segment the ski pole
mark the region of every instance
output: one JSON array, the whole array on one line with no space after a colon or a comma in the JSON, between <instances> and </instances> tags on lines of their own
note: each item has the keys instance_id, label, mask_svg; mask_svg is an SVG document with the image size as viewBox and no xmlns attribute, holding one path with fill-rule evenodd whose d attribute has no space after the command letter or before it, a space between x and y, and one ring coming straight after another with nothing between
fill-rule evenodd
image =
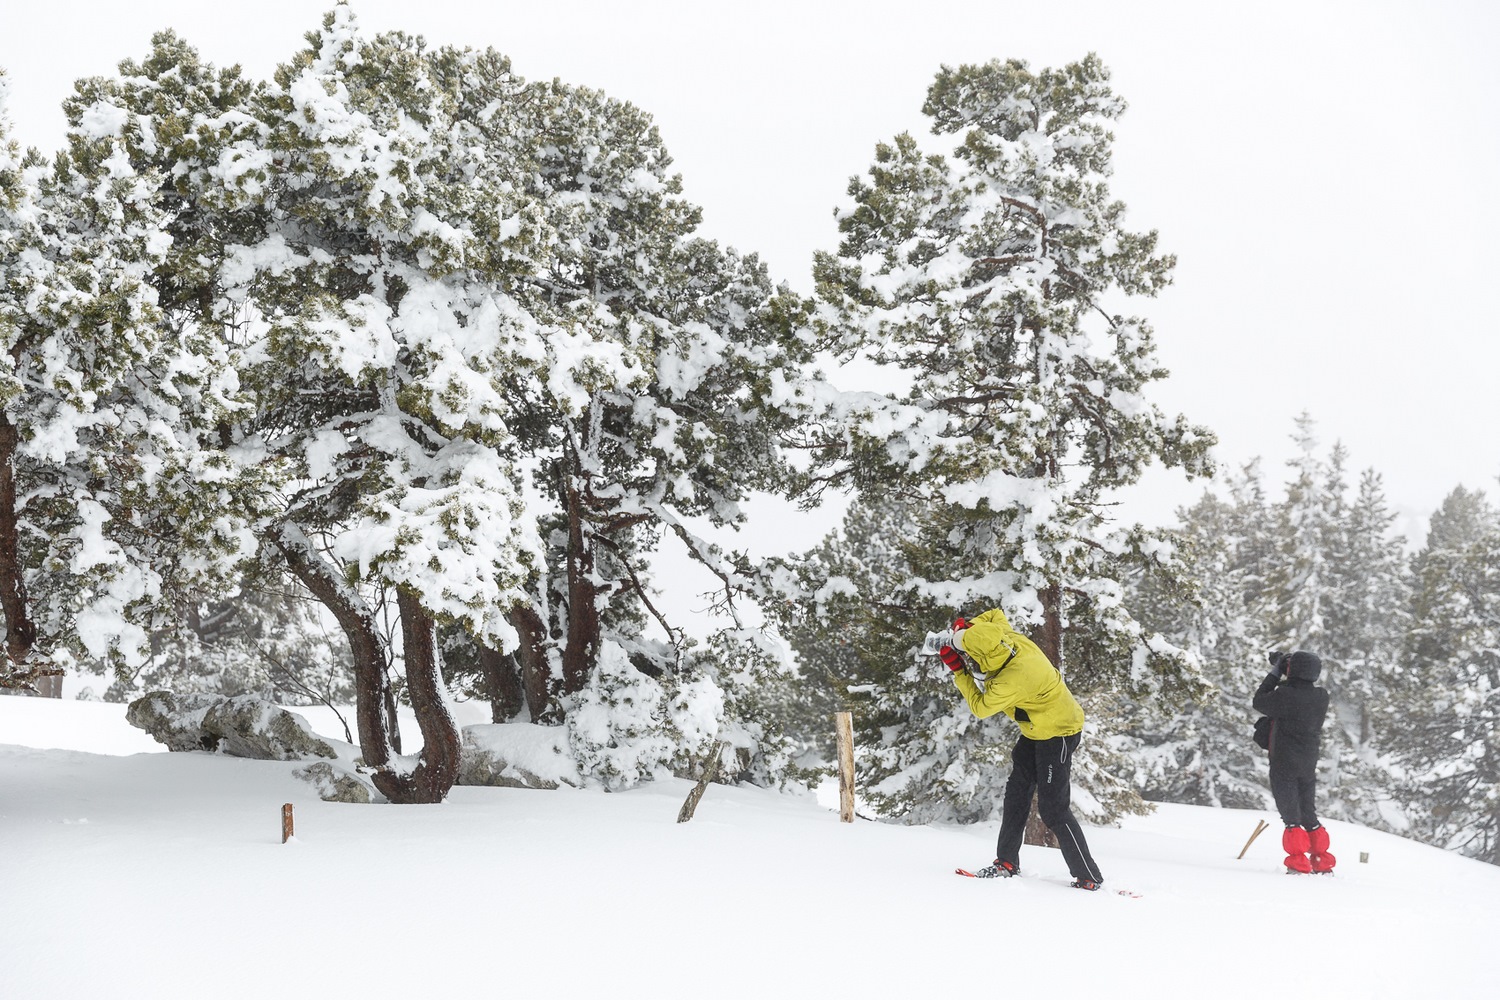
<instances>
[{"instance_id":1,"label":"ski pole","mask_svg":"<svg viewBox=\"0 0 1500 1000\"><path fill-rule=\"evenodd\" d=\"M1257 825L1241 851L1237 857L1237 860L1243 858L1251 845L1254 841L1264 830L1270 827L1264 820L1258 820Z\"/></svg>"}]
</instances>

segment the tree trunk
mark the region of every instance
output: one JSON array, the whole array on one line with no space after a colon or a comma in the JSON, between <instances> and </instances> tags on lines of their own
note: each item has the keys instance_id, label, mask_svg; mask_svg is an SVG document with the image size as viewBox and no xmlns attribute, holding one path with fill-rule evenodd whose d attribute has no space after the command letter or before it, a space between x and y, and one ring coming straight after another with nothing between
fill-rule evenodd
<instances>
[{"instance_id":1,"label":"tree trunk","mask_svg":"<svg viewBox=\"0 0 1500 1000\"><path fill-rule=\"evenodd\" d=\"M389 765L392 747L386 721L385 649L373 613L345 583L333 567L327 565L313 549L301 530L287 526L273 540L293 573L333 614L349 641L355 679L357 728L363 760L371 768Z\"/></svg>"},{"instance_id":2,"label":"tree trunk","mask_svg":"<svg viewBox=\"0 0 1500 1000\"><path fill-rule=\"evenodd\" d=\"M1059 671L1063 668L1063 640L1061 622L1061 589L1055 582L1042 590L1039 595L1043 605L1043 623L1031 638ZM1024 842L1029 845L1058 847L1057 839L1041 820L1034 795L1027 823Z\"/></svg>"},{"instance_id":3,"label":"tree trunk","mask_svg":"<svg viewBox=\"0 0 1500 1000\"><path fill-rule=\"evenodd\" d=\"M520 645L515 654L516 661L519 666L521 692L532 722L544 720L551 705L551 671L546 652L547 631L545 622L535 609L526 605L518 605L510 611L507 617L520 636Z\"/></svg>"},{"instance_id":4,"label":"tree trunk","mask_svg":"<svg viewBox=\"0 0 1500 1000\"><path fill-rule=\"evenodd\" d=\"M404 657L408 691L424 741L418 765L411 774L399 774L389 769L378 770L373 776L374 783L393 803L408 804L440 803L457 780L460 759L461 739L457 726L442 697L440 669L436 647L435 622L414 594L403 587L397 589L398 606L402 625Z\"/></svg>"},{"instance_id":5,"label":"tree trunk","mask_svg":"<svg viewBox=\"0 0 1500 1000\"><path fill-rule=\"evenodd\" d=\"M585 529L583 502L575 485L570 483L567 490L569 527L568 566L568 619L565 645L562 656L562 693L570 694L582 689L595 662L601 635L601 622L597 604L599 589L594 582L594 554Z\"/></svg>"},{"instance_id":6,"label":"tree trunk","mask_svg":"<svg viewBox=\"0 0 1500 1000\"><path fill-rule=\"evenodd\" d=\"M478 662L482 679L482 692L490 703L493 724L507 723L517 715L525 705L517 661L481 642L478 646Z\"/></svg>"},{"instance_id":7,"label":"tree trunk","mask_svg":"<svg viewBox=\"0 0 1500 1000\"><path fill-rule=\"evenodd\" d=\"M402 740L399 725L399 719L396 695L388 671L383 663L379 678L381 703L385 713L385 731L391 747L396 755L402 754Z\"/></svg>"},{"instance_id":8,"label":"tree trunk","mask_svg":"<svg viewBox=\"0 0 1500 1000\"><path fill-rule=\"evenodd\" d=\"M1061 588L1053 582L1038 594L1043 606L1043 623L1030 637L1060 672L1064 669L1063 654L1063 641L1061 621Z\"/></svg>"},{"instance_id":9,"label":"tree trunk","mask_svg":"<svg viewBox=\"0 0 1500 1000\"><path fill-rule=\"evenodd\" d=\"M19 520L14 462L19 443L19 429L0 411L0 611L5 618L4 655L5 663L0 666L0 687L15 687L37 691L45 696L60 697L60 678L56 678L55 694L50 692L55 675L41 673L46 667L32 662L37 636L36 627L31 618L19 542Z\"/></svg>"}]
</instances>

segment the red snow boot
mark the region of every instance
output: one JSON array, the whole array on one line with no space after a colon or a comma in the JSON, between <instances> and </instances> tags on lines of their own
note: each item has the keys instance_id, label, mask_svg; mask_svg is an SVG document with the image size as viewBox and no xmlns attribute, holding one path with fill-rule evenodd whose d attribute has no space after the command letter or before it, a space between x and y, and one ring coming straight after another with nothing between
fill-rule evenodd
<instances>
[{"instance_id":1,"label":"red snow boot","mask_svg":"<svg viewBox=\"0 0 1500 1000\"><path fill-rule=\"evenodd\" d=\"M1309 832L1299 826L1286 826L1283 835L1283 847L1287 854L1284 863L1288 873L1309 873L1313 870L1307 852L1310 848Z\"/></svg>"},{"instance_id":2,"label":"red snow boot","mask_svg":"<svg viewBox=\"0 0 1500 1000\"><path fill-rule=\"evenodd\" d=\"M1313 873L1331 874L1336 862L1336 857L1326 851L1329 845L1329 836L1326 828L1319 825L1308 832L1309 846L1311 851L1310 868Z\"/></svg>"}]
</instances>

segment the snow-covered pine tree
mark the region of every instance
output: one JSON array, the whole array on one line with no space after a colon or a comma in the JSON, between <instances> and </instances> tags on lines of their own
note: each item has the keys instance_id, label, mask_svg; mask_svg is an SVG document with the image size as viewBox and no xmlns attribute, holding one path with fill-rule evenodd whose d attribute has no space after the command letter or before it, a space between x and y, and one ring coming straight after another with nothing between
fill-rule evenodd
<instances>
[{"instance_id":1,"label":"snow-covered pine tree","mask_svg":"<svg viewBox=\"0 0 1500 1000\"><path fill-rule=\"evenodd\" d=\"M1401 633L1400 540L1387 537L1391 521L1378 492L1378 480L1365 482L1355 508L1348 502L1347 450L1336 442L1326 460L1318 456L1314 420L1305 412L1296 421L1297 456L1288 463L1294 474L1286 485L1286 497L1275 509L1275 562L1268 581L1274 647L1307 648L1319 654L1325 666L1319 683L1331 692L1330 712L1324 728L1322 771L1319 784L1320 806L1332 817L1380 823L1388 775L1368 741L1368 695L1382 683L1383 665L1370 663L1369 647L1382 633L1388 649Z\"/></svg>"},{"instance_id":2,"label":"snow-covered pine tree","mask_svg":"<svg viewBox=\"0 0 1500 1000\"><path fill-rule=\"evenodd\" d=\"M36 557L29 556L20 536L25 486L18 485L16 468L21 437L11 411L12 404L24 394L25 387L15 367L24 336L18 325L27 311L20 278L26 244L37 237L32 231L41 155L32 150L24 158L18 144L11 138L8 111L10 79L0 68L0 349L0 477L0 612L5 624L4 648L0 652L0 689L36 690L53 695L56 668L37 648L37 633L29 579Z\"/></svg>"},{"instance_id":3,"label":"snow-covered pine tree","mask_svg":"<svg viewBox=\"0 0 1500 1000\"><path fill-rule=\"evenodd\" d=\"M137 505L136 518L149 509L153 567L161 578L162 601L151 626L152 657L136 666L119 663L109 698L129 699L147 686L270 694L273 663L257 657L255 648L224 645L225 635L273 635L282 655L294 648L313 654L304 614L272 624L267 603L233 587L234 581L253 576L262 586L285 592L287 583L266 578L273 569L252 533L268 483L258 463L238 461L226 448L232 425L252 412L235 367L246 319L242 308L225 294L219 277L226 246L259 238L262 215L224 192L226 179L248 167L228 155L231 145L262 134L247 108L255 87L234 67L219 72L170 30L156 34L146 58L121 62L117 76L81 79L65 107L72 122L116 121L122 151L135 171L159 180L153 201L170 241L149 277L161 318L162 338L176 349L179 360L139 382L138 393L155 395L155 410L177 440L180 460L160 475L159 503ZM253 554L263 557L243 570L235 565ZM213 648L212 664L201 654ZM245 622L232 621L244 609Z\"/></svg>"},{"instance_id":4,"label":"snow-covered pine tree","mask_svg":"<svg viewBox=\"0 0 1500 1000\"><path fill-rule=\"evenodd\" d=\"M1414 601L1409 640L1389 691L1388 722L1377 737L1401 768L1398 792L1413 834L1426 842L1500 865L1500 651L1500 520L1481 492L1455 488L1431 519L1426 545L1413 559Z\"/></svg>"},{"instance_id":5,"label":"snow-covered pine tree","mask_svg":"<svg viewBox=\"0 0 1500 1000\"><path fill-rule=\"evenodd\" d=\"M797 657L801 675L800 696L783 707L789 729L807 744L819 747L827 760L834 756L829 718L837 711L851 711L861 734L861 796L879 812L916 822L982 819L991 811L990 789L976 782L970 768L950 768L929 776L934 788L889 777L904 772L907 758L934 750L934 735L956 727L966 732L979 723L969 715L954 716L952 691L936 682L932 664L915 661L911 623L942 616L944 610L916 592L910 568L919 527L909 506L893 495L872 494L852 502L840 526L811 551L789 559L771 562L792 602L782 604L785 635ZM912 735L888 745L873 736L889 726ZM999 766L1003 754L991 746L976 750L988 764Z\"/></svg>"},{"instance_id":6,"label":"snow-covered pine tree","mask_svg":"<svg viewBox=\"0 0 1500 1000\"><path fill-rule=\"evenodd\" d=\"M213 418L224 412L222 355L201 354L191 333L167 321L152 281L172 241L158 196L164 177L132 155L134 121L120 106L91 99L92 81L83 81L69 105L68 147L49 169L35 153L21 164L17 197L6 199L3 290L0 294L0 402L0 479L0 585L10 638L9 660L26 673L40 658L60 662L79 657L138 666L147 658L149 633L174 616L178 582L207 589L254 543L222 509L184 501L186 489L211 490L226 468L203 444Z\"/></svg>"},{"instance_id":7,"label":"snow-covered pine tree","mask_svg":"<svg viewBox=\"0 0 1500 1000\"><path fill-rule=\"evenodd\" d=\"M1264 674L1264 652L1270 647L1269 629L1259 581L1265 577L1269 512L1255 462L1227 481L1227 501L1207 492L1196 504L1179 512L1180 527L1174 534L1181 571L1175 578L1147 572L1133 585L1142 623L1198 657L1204 679L1213 686L1204 699L1164 712L1150 701L1135 702L1127 711L1131 733L1140 740L1140 750L1133 754L1137 785L1148 799L1237 808L1270 806L1265 755L1250 739L1254 717L1250 699Z\"/></svg>"},{"instance_id":8,"label":"snow-covered pine tree","mask_svg":"<svg viewBox=\"0 0 1500 1000\"><path fill-rule=\"evenodd\" d=\"M622 693L661 687L669 701L688 691L708 691L695 678L712 675L726 714L755 699L737 697L731 686L775 665L736 616L736 595L750 587L748 562L708 541L703 531L743 525L742 502L758 490L779 491L790 478L779 439L797 418L787 388L813 377L811 345L797 336L805 306L785 288L774 287L760 262L694 236L700 211L681 197L681 182L650 116L627 102L555 81L527 86L514 122L526 193L547 227L549 255L512 290L518 302L546 328L535 370L509 383L514 422L546 548L546 573L531 580L528 600L510 611L521 642L513 658L482 650L468 657L482 672L483 686L517 703L519 693L532 720L568 720L581 758L606 760L596 738L614 739L612 728L579 733L575 719L625 711ZM684 660L684 636L656 605L647 558L665 539L708 567L723 583L718 603L731 614L731 627L700 653ZM611 781L633 780L651 772L643 757ZM706 748L688 740L672 747L681 760ZM663 638L648 638L653 621Z\"/></svg>"},{"instance_id":9,"label":"snow-covered pine tree","mask_svg":"<svg viewBox=\"0 0 1500 1000\"><path fill-rule=\"evenodd\" d=\"M448 73L439 80L422 40L399 34L363 37L349 8L340 6L251 105L263 134L236 141L226 159L253 166L225 179L232 194L266 216L259 241L228 248L220 276L231 299L252 311L254 339L245 349L243 379L256 397L256 411L235 450L245 457L264 457L282 478L281 507L261 522L262 535L280 549L293 571L330 609L349 636L356 674L360 745L382 791L394 801L440 801L456 777L459 739L441 691L434 619L455 621L485 643L506 651L519 641L505 614L541 557L520 493L505 382L543 354L538 325L504 289L512 275L530 271L539 228L517 192L513 161L499 156L459 111L452 63L501 74L486 85L512 93L505 64L444 50ZM410 774L396 769L383 708L386 652L372 603L389 588L399 609L406 684L425 739L421 759Z\"/></svg>"},{"instance_id":10,"label":"snow-covered pine tree","mask_svg":"<svg viewBox=\"0 0 1500 1000\"><path fill-rule=\"evenodd\" d=\"M606 642L620 647L626 667L660 675L678 653L641 637L653 610L643 556L667 533L724 577L727 602L745 563L700 539L689 524L738 525L740 499L786 479L776 438L795 418L779 407L810 361L797 297L773 287L760 263L692 237L698 211L686 203L649 117L627 104L560 83L526 86L498 53L436 49L401 34L365 39L347 7L338 8L271 86L249 86L234 71L216 72L170 32L157 37L146 61L123 64L121 81L92 81L81 103L117 117L134 162L164 177L156 196L175 241L153 276L173 327L188 335L211 333L236 356L247 406L222 418L220 451L256 489L220 500L219 512L242 514L346 628L357 667L360 739L370 763L390 759L385 639L375 618L387 594L417 593L404 615L440 619L452 649L471 644L482 671L523 682L506 695L543 718L584 687ZM537 521L556 544L556 577L543 576ZM751 643L729 660L770 664ZM527 511L518 490L524 474L538 485ZM713 657L696 656L691 673L712 672ZM725 661L726 678L751 675ZM181 651L194 636L166 642Z\"/></svg>"},{"instance_id":11,"label":"snow-covered pine tree","mask_svg":"<svg viewBox=\"0 0 1500 1000\"><path fill-rule=\"evenodd\" d=\"M1410 596L1405 539L1392 533L1396 514L1388 508L1379 474L1372 469L1363 472L1354 500L1345 507L1329 560L1328 654L1336 669L1327 682L1339 731L1331 742L1339 754L1337 771L1326 784L1329 814L1369 825L1388 825L1391 777L1388 765L1379 758L1377 728L1400 721L1385 718L1380 710L1400 659L1410 624Z\"/></svg>"},{"instance_id":12,"label":"snow-covered pine tree","mask_svg":"<svg viewBox=\"0 0 1500 1000\"><path fill-rule=\"evenodd\" d=\"M1271 575L1273 644L1281 648L1307 648L1331 659L1327 618L1331 597L1329 558L1336 541L1343 504L1342 455L1336 450L1333 457L1340 465L1325 463L1318 455L1314 419L1305 411L1297 417L1293 439L1299 453L1287 463L1294 476L1287 482L1285 499L1274 508L1277 560Z\"/></svg>"},{"instance_id":13,"label":"snow-covered pine tree","mask_svg":"<svg viewBox=\"0 0 1500 1000\"><path fill-rule=\"evenodd\" d=\"M1108 697L1173 696L1174 684L1194 669L1178 649L1145 633L1123 605L1120 580L1127 563L1167 551L1145 533L1113 534L1107 519L1110 491L1134 483L1151 460L1195 474L1207 471L1211 433L1161 413L1146 397L1151 383L1165 377L1146 322L1110 311L1124 295L1153 295L1169 282L1173 259L1156 251L1156 234L1126 230L1123 206L1108 193L1113 121L1125 109L1097 56L1076 63L1035 72L1018 60L941 69L923 106L937 135L958 137L952 156L925 152L909 134L879 145L868 178L851 181L852 207L838 216L843 240L837 255L819 254L815 269L820 294L834 315L829 346L842 358L866 356L905 383L899 393L841 397L838 429L826 440L838 457L823 474L871 492L889 492L911 505L919 548L901 592L916 592L926 605L888 615L913 649L922 633L953 613L1001 605L1063 669L1098 717ZM909 787L918 798L945 772L971 770L968 758L997 742L997 730L969 734L960 702L941 718L865 732L888 747L911 744L912 753L884 764L877 779ZM1098 817L1127 806L1134 795L1103 770L1081 760L1078 784L1109 804L1084 810ZM902 604L888 594L871 594L869 608Z\"/></svg>"}]
</instances>

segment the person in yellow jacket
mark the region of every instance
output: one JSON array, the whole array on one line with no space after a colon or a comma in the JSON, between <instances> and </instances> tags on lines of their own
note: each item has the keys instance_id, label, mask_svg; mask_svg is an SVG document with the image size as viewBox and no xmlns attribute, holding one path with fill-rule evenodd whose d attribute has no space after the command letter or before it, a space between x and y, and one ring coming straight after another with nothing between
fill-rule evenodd
<instances>
[{"instance_id":1,"label":"person in yellow jacket","mask_svg":"<svg viewBox=\"0 0 1500 1000\"><path fill-rule=\"evenodd\" d=\"M1059 671L1031 640L1014 629L1001 609L986 611L968 622L961 618L954 623L951 644L941 646L938 654L974 715L983 719L1003 712L1017 723L1021 731L1012 753L1013 766L1005 790L995 863L972 874L981 877L1007 877L1019 874L1019 854L1034 793L1037 797L1040 817L1057 839L1076 888L1097 890L1104 879L1089 851L1083 832L1070 807L1070 764L1081 739L1085 718L1083 709L1067 687ZM967 654L981 680L974 679L962 654Z\"/></svg>"}]
</instances>

